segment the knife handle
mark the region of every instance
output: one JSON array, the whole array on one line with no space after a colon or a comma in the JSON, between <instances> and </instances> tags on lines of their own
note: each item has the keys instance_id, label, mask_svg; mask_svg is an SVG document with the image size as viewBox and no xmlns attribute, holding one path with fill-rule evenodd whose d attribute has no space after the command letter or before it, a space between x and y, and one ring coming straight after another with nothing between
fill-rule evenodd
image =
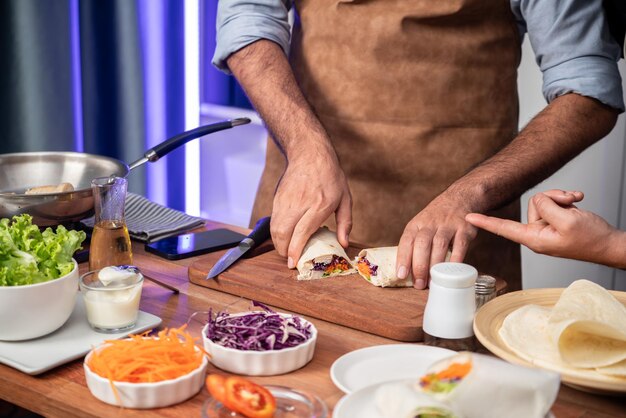
<instances>
[{"instance_id":1,"label":"knife handle","mask_svg":"<svg viewBox=\"0 0 626 418\"><path fill-rule=\"evenodd\" d=\"M254 245L257 246L265 241L270 238L271 233L270 232L270 223L271 217L265 217L258 220L254 227L253 231L247 236L254 241Z\"/></svg>"}]
</instances>

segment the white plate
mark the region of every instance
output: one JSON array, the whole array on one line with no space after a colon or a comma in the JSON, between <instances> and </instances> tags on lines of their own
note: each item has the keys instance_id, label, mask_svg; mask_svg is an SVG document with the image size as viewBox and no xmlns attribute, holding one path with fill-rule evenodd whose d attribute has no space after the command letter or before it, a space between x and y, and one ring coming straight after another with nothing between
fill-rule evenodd
<instances>
[{"instance_id":1,"label":"white plate","mask_svg":"<svg viewBox=\"0 0 626 418\"><path fill-rule=\"evenodd\" d=\"M160 318L151 314L139 311L136 325L132 329L119 333L110 334L98 333L91 328L88 323L83 299L79 293L74 310L66 323L56 331L40 338L24 341L10 342L0 341L0 362L15 368L27 374L36 375L83 356L95 346L99 345L106 340L122 338L132 333L137 333L158 326L161 322Z\"/></svg>"},{"instance_id":2,"label":"white plate","mask_svg":"<svg viewBox=\"0 0 626 418\"><path fill-rule=\"evenodd\" d=\"M348 394L340 399L333 410L333 418L351 418L355 417L364 418L384 418L378 410L375 403L375 395L376 391L380 386L390 382L384 382L369 386Z\"/></svg>"},{"instance_id":3,"label":"white plate","mask_svg":"<svg viewBox=\"0 0 626 418\"><path fill-rule=\"evenodd\" d=\"M331 379L336 386L345 393L349 394L363 388L380 383L398 380L416 379L426 372L427 368L437 360L456 354L455 351L437 347L412 344L393 344L389 345L373 346L353 351L342 356L333 363L330 370Z\"/></svg>"},{"instance_id":4,"label":"white plate","mask_svg":"<svg viewBox=\"0 0 626 418\"><path fill-rule=\"evenodd\" d=\"M377 389L384 384L390 382L385 382L372 385L352 393L348 394L340 399L336 405L333 412L333 418L352 418L356 417L361 418L385 418L378 410L375 403L375 394ZM554 418L554 414L550 413L545 418Z\"/></svg>"}]
</instances>

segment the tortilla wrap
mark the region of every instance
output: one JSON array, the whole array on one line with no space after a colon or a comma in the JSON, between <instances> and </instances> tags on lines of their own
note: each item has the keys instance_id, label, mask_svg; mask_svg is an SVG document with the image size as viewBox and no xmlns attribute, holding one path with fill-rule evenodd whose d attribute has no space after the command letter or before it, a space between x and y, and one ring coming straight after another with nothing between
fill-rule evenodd
<instances>
[{"instance_id":1,"label":"tortilla wrap","mask_svg":"<svg viewBox=\"0 0 626 418\"><path fill-rule=\"evenodd\" d=\"M578 367L586 368L610 366L626 359L626 307L605 289L589 280L578 280L570 285L563 293L554 307L549 319L549 326L553 341L557 342L561 357L566 363Z\"/></svg>"},{"instance_id":2,"label":"tortilla wrap","mask_svg":"<svg viewBox=\"0 0 626 418\"><path fill-rule=\"evenodd\" d=\"M345 251L338 241L335 233L324 227L315 232L311 237L304 248L302 255L298 261L296 266L299 273L297 280L309 280L355 273L353 266ZM323 271L314 270L314 263L330 263L334 255L343 258L351 268L341 273L331 273L325 276Z\"/></svg>"},{"instance_id":3,"label":"tortilla wrap","mask_svg":"<svg viewBox=\"0 0 626 418\"><path fill-rule=\"evenodd\" d=\"M405 279L398 279L396 275L396 262L398 246L393 247L384 247L365 249L361 250L355 259L353 264L357 265L357 271L363 278L373 285L383 287L411 287L413 283L411 274ZM371 266L377 266L376 274L371 274L369 279L365 273L358 269L358 261L362 256L369 262Z\"/></svg>"},{"instance_id":4,"label":"tortilla wrap","mask_svg":"<svg viewBox=\"0 0 626 418\"><path fill-rule=\"evenodd\" d=\"M463 352L439 361L430 366L426 374L435 374L447 369L454 363L463 364L471 361L471 369L449 392L435 393L422 389L446 404L466 418L482 418L499 417L516 418L545 417L557 397L560 385L560 376L556 373L538 369L519 366L508 363L490 356L467 352Z\"/></svg>"},{"instance_id":5,"label":"tortilla wrap","mask_svg":"<svg viewBox=\"0 0 626 418\"><path fill-rule=\"evenodd\" d=\"M375 392L375 403L380 414L386 418L413 418L422 414L430 417L453 418L461 418L461 416L453 411L451 407L420 391L417 390L413 387L414 381L407 381L405 382L394 382L381 385Z\"/></svg>"},{"instance_id":6,"label":"tortilla wrap","mask_svg":"<svg viewBox=\"0 0 626 418\"><path fill-rule=\"evenodd\" d=\"M626 374L626 308L607 291L595 283L585 280L578 280L565 289L553 309L534 305L526 305L510 313L505 319L499 331L499 335L508 348L525 360L538 366L561 372L566 372L580 377L597 378L602 375L605 380L623 381Z\"/></svg>"},{"instance_id":7,"label":"tortilla wrap","mask_svg":"<svg viewBox=\"0 0 626 418\"><path fill-rule=\"evenodd\" d=\"M613 364L609 366L596 368L596 371L605 375L613 376L618 377L622 377L622 378L626 376L626 360Z\"/></svg>"}]
</instances>

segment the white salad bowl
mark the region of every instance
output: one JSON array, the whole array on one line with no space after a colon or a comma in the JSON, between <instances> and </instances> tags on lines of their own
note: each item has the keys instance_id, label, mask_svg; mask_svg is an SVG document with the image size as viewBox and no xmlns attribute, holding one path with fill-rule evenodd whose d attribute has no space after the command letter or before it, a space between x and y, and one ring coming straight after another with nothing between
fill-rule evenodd
<instances>
[{"instance_id":1,"label":"white salad bowl","mask_svg":"<svg viewBox=\"0 0 626 418\"><path fill-rule=\"evenodd\" d=\"M305 325L310 324L311 334L310 338L297 346L278 350L258 351L249 351L225 347L214 342L206 336L208 325L203 326L202 335L205 350L211 355L210 360L213 365L225 371L241 375L258 376L268 376L284 374L299 369L308 363L313 358L317 336L317 330L313 324L300 317Z\"/></svg>"},{"instance_id":2,"label":"white salad bowl","mask_svg":"<svg viewBox=\"0 0 626 418\"><path fill-rule=\"evenodd\" d=\"M0 341L13 341L33 339L46 335L60 328L69 318L75 306L78 289L78 265L73 259L74 269L68 274L59 278L37 284L18 286L0 286Z\"/></svg>"},{"instance_id":3,"label":"white salad bowl","mask_svg":"<svg viewBox=\"0 0 626 418\"><path fill-rule=\"evenodd\" d=\"M146 409L166 407L185 401L198 393L204 385L206 377L206 370L208 366L207 356L204 354L200 366L188 373L175 379L166 380L152 383L135 383L116 381L112 382L94 372L87 366L93 351L103 349L107 345L101 345L88 353L84 361L84 368L87 386L94 397L111 405L137 409Z\"/></svg>"}]
</instances>

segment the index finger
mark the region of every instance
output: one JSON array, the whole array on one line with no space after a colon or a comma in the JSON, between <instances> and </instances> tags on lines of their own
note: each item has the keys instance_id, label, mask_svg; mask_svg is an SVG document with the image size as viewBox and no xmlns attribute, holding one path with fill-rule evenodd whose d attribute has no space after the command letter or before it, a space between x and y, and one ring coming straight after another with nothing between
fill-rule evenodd
<instances>
[{"instance_id":1,"label":"index finger","mask_svg":"<svg viewBox=\"0 0 626 418\"><path fill-rule=\"evenodd\" d=\"M525 245L531 238L527 225L510 220L497 218L475 213L467 214L464 220L475 226L518 243Z\"/></svg>"}]
</instances>

